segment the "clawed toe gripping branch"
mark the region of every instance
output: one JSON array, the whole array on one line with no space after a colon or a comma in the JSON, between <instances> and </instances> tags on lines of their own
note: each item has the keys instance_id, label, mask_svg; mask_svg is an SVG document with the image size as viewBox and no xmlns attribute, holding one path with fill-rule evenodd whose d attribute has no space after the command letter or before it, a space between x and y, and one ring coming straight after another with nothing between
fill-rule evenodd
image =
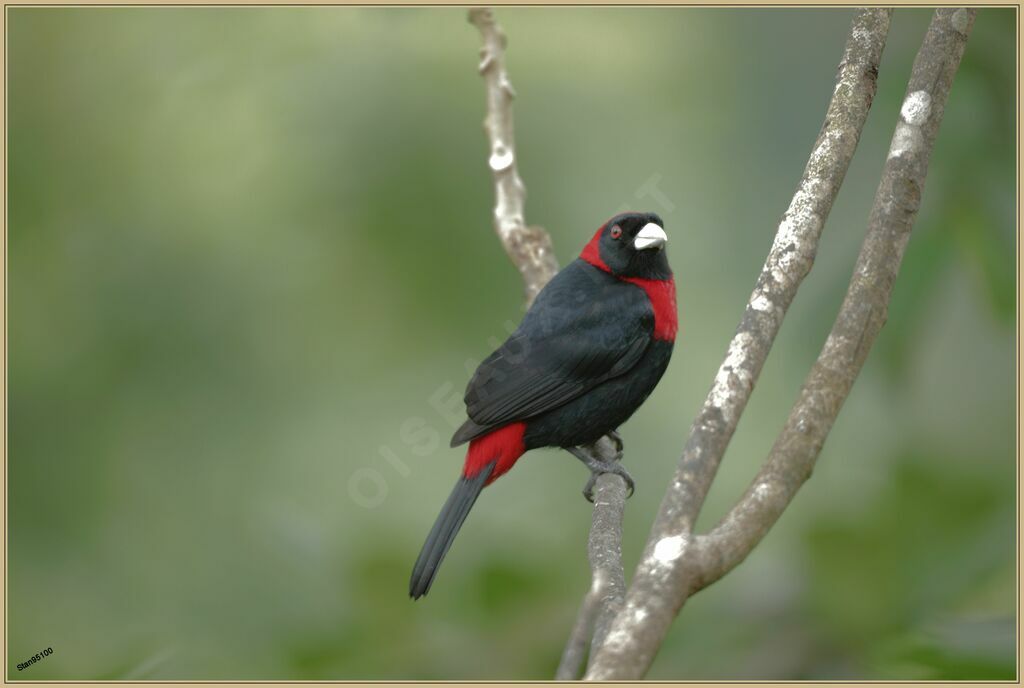
<instances>
[{"instance_id":1,"label":"clawed toe gripping branch","mask_svg":"<svg viewBox=\"0 0 1024 688\"><path fill-rule=\"evenodd\" d=\"M691 595L713 583L741 563L776 522L810 474L826 438L886 317L889 298L918 211L932 149L949 93L973 24L975 9L943 7L935 12L915 61L868 222L867 233L844 300L831 331L761 469L739 501L709 533L695 534L693 526L791 302L813 263L822 231L856 148L875 93L879 65L889 29L892 9L857 9L845 46L825 121L721 365L691 430L628 590L621 560L622 518L630 480L619 462L622 440L613 434L588 447L570 450L592 470L593 515L587 550L593 581L583 601L555 677L565 679L631 680L644 677L675 617ZM468 15L482 37L480 70L487 90L487 114L484 124L491 148L489 163L495 186L494 227L506 251L523 276L528 303L558 270L548 234L541 228L525 226L525 188L517 172L512 120L513 91L504 63L505 38L490 9L472 9Z\"/></svg>"},{"instance_id":2,"label":"clawed toe gripping branch","mask_svg":"<svg viewBox=\"0 0 1024 688\"><path fill-rule=\"evenodd\" d=\"M566 449L585 465L591 471L591 475L583 490L584 497L590 502L594 502L593 489L597 480L601 475L610 474L617 475L623 479L628 489L627 498L632 495L635 489L635 482L626 469L619 462L623 455L621 437L617 444L616 454L607 462L594 457L599 455L592 447L574 447ZM616 440L609 434L613 442Z\"/></svg>"}]
</instances>

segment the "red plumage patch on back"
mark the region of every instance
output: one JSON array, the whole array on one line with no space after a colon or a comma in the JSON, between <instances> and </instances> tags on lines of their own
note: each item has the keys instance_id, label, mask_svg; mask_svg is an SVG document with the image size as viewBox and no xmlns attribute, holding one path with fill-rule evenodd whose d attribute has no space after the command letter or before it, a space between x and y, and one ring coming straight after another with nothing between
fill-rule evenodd
<instances>
[{"instance_id":1,"label":"red plumage patch on back","mask_svg":"<svg viewBox=\"0 0 1024 688\"><path fill-rule=\"evenodd\" d=\"M612 272L600 256L599 246L601 237L606 225L602 225L581 252L580 258L586 262L606 272Z\"/></svg>"},{"instance_id":2,"label":"red plumage patch on back","mask_svg":"<svg viewBox=\"0 0 1024 688\"><path fill-rule=\"evenodd\" d=\"M645 291L654 311L655 321L654 339L674 342L678 326L676 294L674 279L670 277L666 280L654 280L635 278L626 278L622 280L637 285Z\"/></svg>"},{"instance_id":3,"label":"red plumage patch on back","mask_svg":"<svg viewBox=\"0 0 1024 688\"><path fill-rule=\"evenodd\" d=\"M504 426L471 441L467 453L463 474L468 479L476 475L487 465L496 460L496 466L485 484L490 484L501 475L508 471L525 451L523 438L526 428L525 422L518 422Z\"/></svg>"}]
</instances>

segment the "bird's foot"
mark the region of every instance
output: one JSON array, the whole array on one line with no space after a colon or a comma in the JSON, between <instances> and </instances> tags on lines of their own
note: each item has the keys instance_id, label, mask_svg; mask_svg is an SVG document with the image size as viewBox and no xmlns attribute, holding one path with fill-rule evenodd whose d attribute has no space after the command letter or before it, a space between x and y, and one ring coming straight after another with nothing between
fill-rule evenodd
<instances>
[{"instance_id":1,"label":"bird's foot","mask_svg":"<svg viewBox=\"0 0 1024 688\"><path fill-rule=\"evenodd\" d=\"M613 441L617 453L616 462L622 458L624 447L623 439L617 430L612 430L605 434Z\"/></svg>"},{"instance_id":2,"label":"bird's foot","mask_svg":"<svg viewBox=\"0 0 1024 688\"><path fill-rule=\"evenodd\" d=\"M622 455L621 449L613 460L606 462L597 459L588 452L578 447L571 447L566 449L582 462L591 471L591 475L583 490L583 495L589 502L593 503L593 489L599 475L610 473L620 476L625 482L628 489L627 498L633 495L635 488L635 483L628 471L618 462Z\"/></svg>"},{"instance_id":3,"label":"bird's foot","mask_svg":"<svg viewBox=\"0 0 1024 688\"><path fill-rule=\"evenodd\" d=\"M627 499L633 495L635 488L635 483L628 471L619 462L608 464L601 464L602 469L598 471L592 471L591 475L583 490L583 495L589 502L593 503L594 499L593 494L593 489L596 483L598 476L605 473L611 473L620 476L625 482L628 488Z\"/></svg>"}]
</instances>

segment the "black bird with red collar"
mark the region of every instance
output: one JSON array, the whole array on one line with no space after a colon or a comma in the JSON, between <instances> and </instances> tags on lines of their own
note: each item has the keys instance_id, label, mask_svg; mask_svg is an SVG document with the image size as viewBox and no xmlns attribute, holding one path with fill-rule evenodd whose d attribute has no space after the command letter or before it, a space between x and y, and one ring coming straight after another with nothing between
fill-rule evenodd
<instances>
[{"instance_id":1,"label":"black bird with red collar","mask_svg":"<svg viewBox=\"0 0 1024 688\"><path fill-rule=\"evenodd\" d=\"M479 366L468 385L465 397L468 420L453 434L452 447L470 441L462 474L428 535L410 578L410 596L416 599L426 594L453 540L483 488L508 471L527 450L552 446L568 450L589 467L592 475L584 491L588 498L596 476L609 471L623 476L632 490L633 482L619 462L601 463L578 448L609 434L622 446L616 431L649 396L668 366L677 329L675 285L665 252L666 236L661 219L654 213L624 213L611 218L594 235L576 260L565 267L542 289L515 332Z\"/></svg>"}]
</instances>

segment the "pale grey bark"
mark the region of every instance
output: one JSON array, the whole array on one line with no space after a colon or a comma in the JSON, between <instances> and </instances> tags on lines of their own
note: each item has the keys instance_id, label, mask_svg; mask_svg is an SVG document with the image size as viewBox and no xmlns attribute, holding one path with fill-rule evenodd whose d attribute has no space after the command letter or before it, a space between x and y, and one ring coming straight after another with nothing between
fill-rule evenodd
<instances>
[{"instance_id":1,"label":"pale grey bark","mask_svg":"<svg viewBox=\"0 0 1024 688\"><path fill-rule=\"evenodd\" d=\"M820 235L854 153L876 90L878 67L889 28L891 9L862 9L854 17L825 119L795 194L780 223L773 244L738 327L703 406L693 424L674 478L666 492L622 609L613 622L605 643L599 648L586 675L588 679L626 679L643 677L688 594L694 523L783 320L799 286L812 267Z\"/></svg>"},{"instance_id":2,"label":"pale grey bark","mask_svg":"<svg viewBox=\"0 0 1024 688\"><path fill-rule=\"evenodd\" d=\"M598 609L595 620L591 648L592 655L603 643L613 619L621 609L626 589L626 584L621 551L622 533L627 487L623 479L615 474L604 474L598 477L594 490L594 504L592 524L588 540L588 558L592 572L592 592L598 600Z\"/></svg>"},{"instance_id":3,"label":"pale grey bark","mask_svg":"<svg viewBox=\"0 0 1024 688\"><path fill-rule=\"evenodd\" d=\"M584 596L555 674L555 680L564 681L578 680L582 674L593 634L593 621L597 611L597 598L593 593L593 585Z\"/></svg>"},{"instance_id":4,"label":"pale grey bark","mask_svg":"<svg viewBox=\"0 0 1024 688\"><path fill-rule=\"evenodd\" d=\"M784 511L809 472L885 318L889 297L919 205L929 158L951 84L974 19L974 10L949 8L937 11L915 64L869 222L869 229L849 289L830 336L765 464L741 500L708 535L695 535L692 530L718 467L789 306L813 262L820 234L851 160L875 92L878 67L888 31L891 9L859 9L852 25L825 120L797 190L778 227L773 245L707 399L693 425L673 481L665 497L634 578L623 599L625 584L621 562L621 531L626 488L620 477L606 474L598 480L588 551L593 578L561 662L556 678L576 678L591 640L588 679L639 679L645 674L686 597L720 578L744 559ZM557 269L548 235L540 228L526 228L523 216L524 189L516 171L511 118L512 92L504 66L505 38L489 10L471 10L470 19L483 35L481 72L488 83L488 117L484 124L492 146L490 163L496 187L495 227L510 257L523 275L529 302ZM606 460L615 453L605 438L590 450Z\"/></svg>"},{"instance_id":5,"label":"pale grey bark","mask_svg":"<svg viewBox=\"0 0 1024 688\"><path fill-rule=\"evenodd\" d=\"M489 8L474 8L469 11L469 21L479 29L482 40L479 70L485 81L487 98L487 114L483 125L490 144L489 166L492 172L495 190L494 227L509 257L523 277L527 304L531 303L541 288L558 272L558 264L553 252L550 236L543 228L526 226L524 209L526 190L517 170L512 108L512 104L515 94L505 66L506 37Z\"/></svg>"},{"instance_id":6,"label":"pale grey bark","mask_svg":"<svg viewBox=\"0 0 1024 688\"><path fill-rule=\"evenodd\" d=\"M916 58L868 223L868 230L844 301L822 351L805 381L796 402L765 463L743 497L710 533L697 539L694 553L701 564L690 591L711 584L740 563L771 528L811 473L824 442L886 318L889 299L920 204L931 152L944 112L944 108L974 20L975 9L945 8L936 11Z\"/></svg>"},{"instance_id":7,"label":"pale grey bark","mask_svg":"<svg viewBox=\"0 0 1024 688\"><path fill-rule=\"evenodd\" d=\"M602 643L612 620L621 607L626 586L621 554L622 529L627 489L623 479L613 474L604 474L598 477L594 487L594 505L592 523L588 539L588 559L592 574L592 582L581 606L555 676L559 680L575 680L581 676L585 658L594 652ZM602 437L601 443L609 441Z\"/></svg>"},{"instance_id":8,"label":"pale grey bark","mask_svg":"<svg viewBox=\"0 0 1024 688\"><path fill-rule=\"evenodd\" d=\"M524 281L527 306L531 303L542 288L559 270L548 233L542 227L528 227L525 222L525 187L517 171L512 111L512 101L515 95L505 65L506 37L489 8L473 8L467 17L480 31L482 42L479 70L485 81L488 111L483 124L491 148L488 164L492 171L495 190L494 227L510 259L519 270ZM621 558L621 531L627 488L625 481L619 475L605 474L599 477L594 488L593 522L587 547L592 573L592 585L584 600L558 669L558 678L577 679L592 641L602 640L611 620L621 605L625 588L625 581ZM617 452L611 439L606 437L583 449L604 463L614 460Z\"/></svg>"}]
</instances>

